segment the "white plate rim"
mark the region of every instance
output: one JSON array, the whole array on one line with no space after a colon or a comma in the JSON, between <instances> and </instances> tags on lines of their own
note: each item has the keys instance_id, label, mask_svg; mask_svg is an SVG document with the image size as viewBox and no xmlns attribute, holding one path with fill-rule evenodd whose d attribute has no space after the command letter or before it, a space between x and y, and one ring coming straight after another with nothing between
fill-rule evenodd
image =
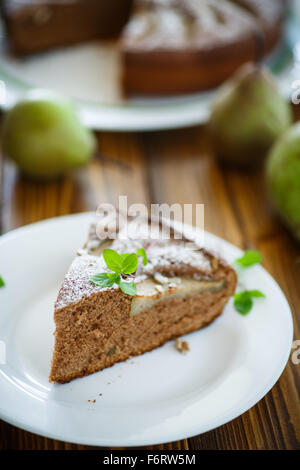
<instances>
[{"instance_id":1,"label":"white plate rim","mask_svg":"<svg viewBox=\"0 0 300 470\"><path fill-rule=\"evenodd\" d=\"M287 322L287 339L286 343L282 349L281 359L275 373L270 377L266 381L260 389L254 393L237 408L233 410L231 409L226 418L222 417L211 421L211 425L203 430L198 424L185 433L180 430L169 433L167 438L164 443L185 439L210 431L235 419L250 409L260 401L274 386L282 374L289 359L293 338L293 320L291 310L284 294L281 289L271 275L262 267L260 267L264 274L273 284L281 295L286 308L285 315ZM24 422L20 419L11 419L10 414L0 409L0 418L11 425L16 426L26 431L31 432L46 437L75 444L101 446L140 446L161 444L163 440L148 439L129 442L118 439L114 441L110 438L106 441L102 437L100 443L98 437L92 438L76 437L68 436L43 430L38 426L32 426L30 423ZM74 218L90 220L95 214L91 212L84 212L75 214L58 216L23 226L9 232L0 237L0 247L6 240L10 240L29 232L32 230L37 230L42 226L46 226L51 223L64 222ZM204 232L217 242L222 245L224 244L242 253L239 248L217 236L208 232ZM0 385L3 378L2 373L0 373Z\"/></svg>"}]
</instances>

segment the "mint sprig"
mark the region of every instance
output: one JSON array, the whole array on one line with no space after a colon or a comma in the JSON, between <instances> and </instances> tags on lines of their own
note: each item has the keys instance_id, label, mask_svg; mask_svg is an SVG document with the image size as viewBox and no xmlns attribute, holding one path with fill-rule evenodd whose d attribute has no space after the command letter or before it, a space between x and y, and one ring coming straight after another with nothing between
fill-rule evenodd
<instances>
[{"instance_id":1,"label":"mint sprig","mask_svg":"<svg viewBox=\"0 0 300 470\"><path fill-rule=\"evenodd\" d=\"M148 263L146 252L143 248L139 248L136 253L126 253L120 254L112 249L105 249L103 252L103 256L106 266L113 272L105 273L101 273L94 275L90 278L90 282L101 287L110 287L117 284L124 293L134 296L137 290L136 284L129 280L135 277L137 270L139 261L138 257L141 256L144 266Z\"/></svg>"},{"instance_id":2,"label":"mint sprig","mask_svg":"<svg viewBox=\"0 0 300 470\"><path fill-rule=\"evenodd\" d=\"M234 306L237 311L241 314L243 315L247 315L251 310L253 306L253 298L265 298L265 296L261 291L257 290L254 290L250 291L245 291L238 293L234 294Z\"/></svg>"},{"instance_id":3,"label":"mint sprig","mask_svg":"<svg viewBox=\"0 0 300 470\"><path fill-rule=\"evenodd\" d=\"M5 286L5 283L2 277L0 275L0 288Z\"/></svg>"},{"instance_id":4,"label":"mint sprig","mask_svg":"<svg viewBox=\"0 0 300 470\"><path fill-rule=\"evenodd\" d=\"M242 257L235 260L236 263L243 267L250 267L261 262L262 258L262 257L261 253L255 250L248 250L250 251L246 251Z\"/></svg>"}]
</instances>

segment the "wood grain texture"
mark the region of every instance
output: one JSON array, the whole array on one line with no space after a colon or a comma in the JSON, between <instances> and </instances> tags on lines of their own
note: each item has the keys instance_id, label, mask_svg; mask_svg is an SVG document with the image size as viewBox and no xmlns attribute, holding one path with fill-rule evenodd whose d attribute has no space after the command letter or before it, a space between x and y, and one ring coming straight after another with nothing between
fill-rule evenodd
<instances>
[{"instance_id":1,"label":"wood grain texture","mask_svg":"<svg viewBox=\"0 0 300 470\"><path fill-rule=\"evenodd\" d=\"M128 204L136 202L149 203L205 203L205 229L214 233L243 248L255 247L263 253L264 265L280 284L290 303L294 315L295 337L300 339L300 262L300 248L272 213L265 192L262 172L247 174L220 168L212 155L204 127L196 127L183 130L135 134L131 133L99 133L99 152L88 166L75 174L54 182L36 183L21 178L11 163L5 162L2 167L1 206L0 228L3 233L16 227L54 216L95 209L100 202L116 203L119 195L128 195ZM178 442L148 448L161 449L300 449L300 411L299 407L300 367L290 361L276 386L253 408L237 419L208 433ZM24 431L0 421L0 449L90 449L91 447L75 445L47 439Z\"/></svg>"}]
</instances>

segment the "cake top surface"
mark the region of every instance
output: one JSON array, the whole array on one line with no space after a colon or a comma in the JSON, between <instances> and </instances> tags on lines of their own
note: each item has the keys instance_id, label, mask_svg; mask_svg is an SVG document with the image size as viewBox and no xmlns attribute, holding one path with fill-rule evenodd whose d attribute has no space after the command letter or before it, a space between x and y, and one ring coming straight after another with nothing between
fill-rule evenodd
<instances>
[{"instance_id":1,"label":"cake top surface","mask_svg":"<svg viewBox=\"0 0 300 470\"><path fill-rule=\"evenodd\" d=\"M192 48L209 48L235 41L239 38L253 36L254 32L258 32L266 24L276 22L281 16L283 9L283 4L282 0L187 0L137 0L135 11L124 32L122 40L125 48L153 50L162 49L173 50Z\"/></svg>"},{"instance_id":2,"label":"cake top surface","mask_svg":"<svg viewBox=\"0 0 300 470\"><path fill-rule=\"evenodd\" d=\"M204 249L194 240L185 236L180 239L178 232L164 228L160 231L159 238L153 238L153 233L148 234L149 223L138 224L138 229L136 221L132 221L126 228L126 235L124 229L119 231L116 238L112 240L108 239L100 240L96 234L95 225L91 227L87 243L84 248L78 251L78 255L72 263L65 277L54 308L59 309L71 304L100 291L117 288L117 286L109 287L99 287L90 282L91 276L99 273L110 272L106 265L102 255L103 248L110 248L121 254L135 252L140 248L144 248L147 254L148 263L145 267L140 262L134 282L138 283L159 273L170 276L185 275L200 279L214 279L220 261L216 262L216 257ZM170 235L170 239L164 238Z\"/></svg>"}]
</instances>

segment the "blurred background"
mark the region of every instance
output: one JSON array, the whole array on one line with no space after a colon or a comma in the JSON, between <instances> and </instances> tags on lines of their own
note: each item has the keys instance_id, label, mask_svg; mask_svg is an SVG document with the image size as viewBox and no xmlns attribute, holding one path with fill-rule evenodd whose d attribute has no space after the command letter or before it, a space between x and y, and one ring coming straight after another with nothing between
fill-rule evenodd
<instances>
[{"instance_id":1,"label":"blurred background","mask_svg":"<svg viewBox=\"0 0 300 470\"><path fill-rule=\"evenodd\" d=\"M128 203L205 204L205 229L244 249L255 248L262 253L265 266L285 292L294 313L295 338L299 338L300 312L300 126L297 122L300 117L300 0L64 0L1 0L0 84L1 134L0 232L4 233L17 227L51 217L93 210L102 202L117 204L119 195L128 195ZM299 401L300 373L296 366L289 364L277 385L259 404L237 420L209 433L178 443L168 444L169 448L213 449L299 448ZM81 448L34 435L1 423L2 448Z\"/></svg>"}]
</instances>

